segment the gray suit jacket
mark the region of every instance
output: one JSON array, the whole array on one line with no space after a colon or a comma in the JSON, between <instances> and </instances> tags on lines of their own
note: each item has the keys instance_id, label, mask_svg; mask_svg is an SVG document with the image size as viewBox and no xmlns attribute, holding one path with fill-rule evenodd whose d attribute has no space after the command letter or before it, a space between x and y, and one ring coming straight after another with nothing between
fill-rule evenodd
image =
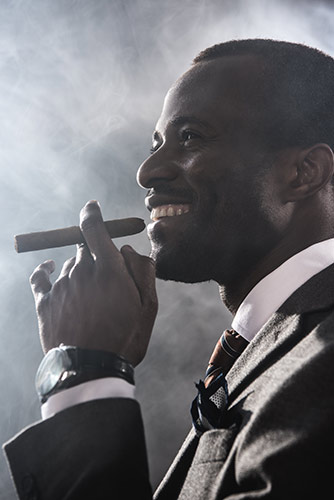
<instances>
[{"instance_id":1,"label":"gray suit jacket","mask_svg":"<svg viewBox=\"0 0 334 500\"><path fill-rule=\"evenodd\" d=\"M198 440L192 430L155 495L155 500L282 499L314 499L334 497L334 472L333 468L334 428L334 264L314 277L294 293L270 319L232 367L227 377L230 399L222 429L208 431ZM142 500L151 498L148 476L144 434L139 406L134 400L110 399L81 404L60 413L50 419L26 429L6 445L6 451L20 498L39 498L28 495L39 494L41 499L138 499Z\"/></svg>"}]
</instances>

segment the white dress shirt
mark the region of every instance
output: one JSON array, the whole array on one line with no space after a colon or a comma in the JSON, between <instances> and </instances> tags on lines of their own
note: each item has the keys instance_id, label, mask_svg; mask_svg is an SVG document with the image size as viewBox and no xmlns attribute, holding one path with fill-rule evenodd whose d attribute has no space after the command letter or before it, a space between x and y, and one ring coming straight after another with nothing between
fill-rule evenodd
<instances>
[{"instance_id":1,"label":"white dress shirt","mask_svg":"<svg viewBox=\"0 0 334 500\"><path fill-rule=\"evenodd\" d=\"M294 255L259 282L249 293L239 307L232 323L232 328L250 342L256 334L264 325L275 311L301 286L312 277L330 265L334 263L334 237L313 245ZM43 404L41 410L43 419L50 417L58 412L76 404L96 399L119 397L134 398L134 386L122 379L110 377L86 382L60 392L50 397L47 402Z\"/></svg>"},{"instance_id":2,"label":"white dress shirt","mask_svg":"<svg viewBox=\"0 0 334 500\"><path fill-rule=\"evenodd\" d=\"M123 379L114 377L109 377L89 381L59 392L50 397L41 407L42 418L45 419L52 416L58 412L77 404L87 402L96 399L103 399L113 397L122 397L134 399L135 397L135 386L131 384Z\"/></svg>"},{"instance_id":3,"label":"white dress shirt","mask_svg":"<svg viewBox=\"0 0 334 500\"><path fill-rule=\"evenodd\" d=\"M334 238L332 238L312 245L298 253L294 255L273 271L262 279L249 293L239 307L232 322L232 328L250 342L269 319L272 314L302 285L315 275L334 263Z\"/></svg>"}]
</instances>

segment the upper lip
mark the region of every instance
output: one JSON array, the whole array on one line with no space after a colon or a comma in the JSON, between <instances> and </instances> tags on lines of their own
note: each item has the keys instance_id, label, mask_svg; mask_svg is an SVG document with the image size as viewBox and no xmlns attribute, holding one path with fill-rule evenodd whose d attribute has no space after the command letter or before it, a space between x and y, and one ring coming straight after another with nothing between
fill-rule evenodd
<instances>
[{"instance_id":1,"label":"upper lip","mask_svg":"<svg viewBox=\"0 0 334 500\"><path fill-rule=\"evenodd\" d=\"M168 195L164 195L152 194L154 195L150 195L145 198L145 204L149 211L150 211L154 208L164 205L191 204L193 200L188 197L186 200L185 197L181 197Z\"/></svg>"}]
</instances>

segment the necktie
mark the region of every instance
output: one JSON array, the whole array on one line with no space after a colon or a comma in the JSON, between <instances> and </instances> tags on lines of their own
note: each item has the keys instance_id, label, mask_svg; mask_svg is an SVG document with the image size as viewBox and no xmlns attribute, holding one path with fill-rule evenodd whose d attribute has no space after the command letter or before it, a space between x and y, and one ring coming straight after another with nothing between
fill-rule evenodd
<instances>
[{"instance_id":1,"label":"necktie","mask_svg":"<svg viewBox=\"0 0 334 500\"><path fill-rule=\"evenodd\" d=\"M234 330L225 330L216 345L210 358L204 381L200 380L197 385L198 393L192 404L191 411L194 427L197 434L200 435L206 430L222 427L224 414L223 411L227 406L228 402L228 391L225 376L235 361L247 346L248 342Z\"/></svg>"}]
</instances>

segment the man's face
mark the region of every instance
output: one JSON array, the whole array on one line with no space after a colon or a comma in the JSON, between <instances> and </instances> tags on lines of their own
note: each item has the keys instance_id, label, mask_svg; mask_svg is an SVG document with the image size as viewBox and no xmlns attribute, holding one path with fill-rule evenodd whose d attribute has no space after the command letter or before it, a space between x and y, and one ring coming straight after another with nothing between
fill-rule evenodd
<instances>
[{"instance_id":1,"label":"man's face","mask_svg":"<svg viewBox=\"0 0 334 500\"><path fill-rule=\"evenodd\" d=\"M153 136L152 154L141 166L138 172L138 182L149 191L145 202L151 213L152 222L147 228L152 247L151 255L156 261L158 278L189 282L199 282L213 279L222 285L246 272L274 246L279 236L274 197L275 176L260 138L259 127L259 109L255 98L260 62L252 56L222 58L196 65L178 80L168 93Z\"/></svg>"}]
</instances>

